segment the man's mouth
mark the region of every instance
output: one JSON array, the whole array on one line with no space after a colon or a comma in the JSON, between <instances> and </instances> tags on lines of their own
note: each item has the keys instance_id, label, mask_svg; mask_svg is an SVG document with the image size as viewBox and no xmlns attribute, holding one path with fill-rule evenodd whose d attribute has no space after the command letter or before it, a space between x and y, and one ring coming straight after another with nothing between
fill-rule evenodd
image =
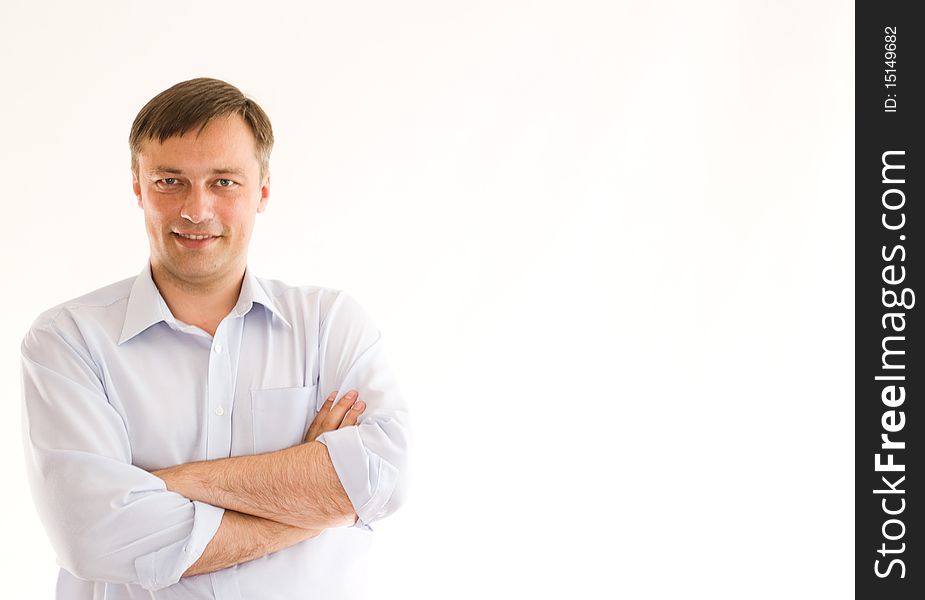
<instances>
[{"instance_id":1,"label":"man's mouth","mask_svg":"<svg viewBox=\"0 0 925 600\"><path fill-rule=\"evenodd\" d=\"M197 240L205 239L211 237L215 237L210 234L189 234L174 232L177 236L188 239Z\"/></svg>"},{"instance_id":2,"label":"man's mouth","mask_svg":"<svg viewBox=\"0 0 925 600\"><path fill-rule=\"evenodd\" d=\"M204 248L211 245L220 236L216 236L206 233L186 233L172 232L172 234L180 245L190 249L197 249Z\"/></svg>"}]
</instances>

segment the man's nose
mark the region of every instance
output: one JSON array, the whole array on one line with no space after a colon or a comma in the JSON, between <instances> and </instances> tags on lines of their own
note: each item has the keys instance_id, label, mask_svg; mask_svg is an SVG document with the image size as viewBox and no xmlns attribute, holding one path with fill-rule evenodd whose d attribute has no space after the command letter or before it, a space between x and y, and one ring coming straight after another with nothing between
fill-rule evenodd
<instances>
[{"instance_id":1,"label":"man's nose","mask_svg":"<svg viewBox=\"0 0 925 600\"><path fill-rule=\"evenodd\" d=\"M209 190L201 186L193 185L185 197L180 216L196 224L201 222L210 220L213 216L213 197Z\"/></svg>"}]
</instances>

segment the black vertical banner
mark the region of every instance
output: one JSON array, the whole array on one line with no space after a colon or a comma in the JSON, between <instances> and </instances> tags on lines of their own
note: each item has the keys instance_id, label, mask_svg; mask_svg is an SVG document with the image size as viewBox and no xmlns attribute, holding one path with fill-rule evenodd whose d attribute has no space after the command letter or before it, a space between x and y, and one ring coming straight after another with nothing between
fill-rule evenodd
<instances>
[{"instance_id":1,"label":"black vertical banner","mask_svg":"<svg viewBox=\"0 0 925 600\"><path fill-rule=\"evenodd\" d=\"M867 2L856 3L855 48L856 57L855 88L856 150L855 154L856 280L855 416L856 598L896 599L925 599L925 567L921 545L925 542L922 526L925 509L920 491L925 472L922 447L925 443L925 412L917 406L925 401L925 374L921 350L925 345L918 304L925 263L922 256L923 210L922 184L925 140L920 124L923 120L922 77L925 73L920 25L913 16L913 2Z\"/></svg>"}]
</instances>

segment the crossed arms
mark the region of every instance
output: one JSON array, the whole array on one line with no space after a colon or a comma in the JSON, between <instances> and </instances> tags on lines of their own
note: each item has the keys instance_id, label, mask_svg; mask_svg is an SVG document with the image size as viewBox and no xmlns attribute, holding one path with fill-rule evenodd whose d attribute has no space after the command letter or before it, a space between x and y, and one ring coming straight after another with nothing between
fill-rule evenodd
<instances>
[{"instance_id":1,"label":"crossed arms","mask_svg":"<svg viewBox=\"0 0 925 600\"><path fill-rule=\"evenodd\" d=\"M206 573L268 554L320 534L324 529L354 523L361 528L394 512L403 502L407 487L406 462L410 431L406 406L382 354L378 333L352 299L340 295L329 307L319 343L321 389L358 390L366 407L355 414L344 405L323 406L302 443L275 452L183 464L151 472L134 464L133 438L144 421L126 422L104 363L114 369L126 350L105 346L108 333L77 322L67 311L36 323L23 341L23 436L26 471L36 508L61 566L79 579L136 585L155 591L177 583L184 576ZM92 349L84 340L90 334L104 339Z\"/></svg>"},{"instance_id":2,"label":"crossed arms","mask_svg":"<svg viewBox=\"0 0 925 600\"><path fill-rule=\"evenodd\" d=\"M336 473L326 447L315 439L323 433L355 425L365 406L353 389L335 403L337 391L331 393L312 423L303 443L283 450L262 454L183 464L151 472L165 481L168 489L194 500L225 508L221 524L201 555L182 575L187 577L222 569L263 556L316 536L327 528L354 524L357 515Z\"/></svg>"}]
</instances>

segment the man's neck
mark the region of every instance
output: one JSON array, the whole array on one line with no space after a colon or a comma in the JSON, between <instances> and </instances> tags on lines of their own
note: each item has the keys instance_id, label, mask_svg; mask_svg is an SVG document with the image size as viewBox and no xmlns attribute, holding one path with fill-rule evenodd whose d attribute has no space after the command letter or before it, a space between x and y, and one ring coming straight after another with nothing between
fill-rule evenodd
<instances>
[{"instance_id":1,"label":"man's neck","mask_svg":"<svg viewBox=\"0 0 925 600\"><path fill-rule=\"evenodd\" d=\"M192 283L178 279L166 270L151 263L152 278L174 317L185 323L196 326L213 335L222 319L233 309L238 300L243 282L245 269L244 265L225 276L214 280Z\"/></svg>"}]
</instances>

